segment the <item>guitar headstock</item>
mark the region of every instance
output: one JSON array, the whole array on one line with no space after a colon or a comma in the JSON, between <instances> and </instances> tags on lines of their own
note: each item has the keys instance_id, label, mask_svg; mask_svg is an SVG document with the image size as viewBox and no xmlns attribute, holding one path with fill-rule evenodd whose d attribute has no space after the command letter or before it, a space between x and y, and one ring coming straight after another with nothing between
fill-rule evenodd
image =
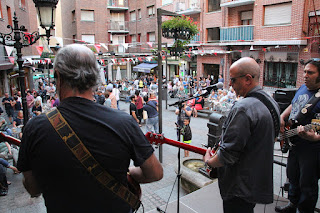
<instances>
[{"instance_id":1,"label":"guitar headstock","mask_svg":"<svg viewBox=\"0 0 320 213\"><path fill-rule=\"evenodd\" d=\"M319 133L320 131L320 118L319 120L317 115L317 119L312 119L311 122L312 128L315 132Z\"/></svg>"},{"instance_id":2,"label":"guitar headstock","mask_svg":"<svg viewBox=\"0 0 320 213\"><path fill-rule=\"evenodd\" d=\"M147 132L146 135L145 135L147 139L151 144L156 145L161 145L165 142L164 141L165 138L163 134L156 134L151 132Z\"/></svg>"}]
</instances>

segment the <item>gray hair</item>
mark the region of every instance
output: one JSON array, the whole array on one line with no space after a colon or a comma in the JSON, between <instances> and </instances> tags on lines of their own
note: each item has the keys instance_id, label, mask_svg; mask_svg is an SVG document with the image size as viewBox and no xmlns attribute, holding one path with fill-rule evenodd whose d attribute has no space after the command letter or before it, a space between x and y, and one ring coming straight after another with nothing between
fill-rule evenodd
<instances>
[{"instance_id":1,"label":"gray hair","mask_svg":"<svg viewBox=\"0 0 320 213\"><path fill-rule=\"evenodd\" d=\"M54 66L54 70L57 70L59 73L59 77L62 81L64 85L77 90L81 93L92 88L98 84L99 78L99 70L97 61L95 56L91 49L85 46L78 44L72 44L64 47L60 49L55 59Z\"/></svg>"}]
</instances>

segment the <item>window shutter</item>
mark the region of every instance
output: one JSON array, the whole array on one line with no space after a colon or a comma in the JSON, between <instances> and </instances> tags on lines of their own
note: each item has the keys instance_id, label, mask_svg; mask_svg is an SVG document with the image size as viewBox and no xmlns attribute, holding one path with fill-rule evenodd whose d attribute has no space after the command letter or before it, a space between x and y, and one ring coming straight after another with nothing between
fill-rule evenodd
<instances>
[{"instance_id":1,"label":"window shutter","mask_svg":"<svg viewBox=\"0 0 320 213\"><path fill-rule=\"evenodd\" d=\"M241 20L248 20L252 19L253 15L253 11L243 11L245 12L241 12Z\"/></svg>"},{"instance_id":2,"label":"window shutter","mask_svg":"<svg viewBox=\"0 0 320 213\"><path fill-rule=\"evenodd\" d=\"M272 5L265 6L265 16L264 25L273 25L290 24L291 22L292 4L292 2L288 2L290 3L287 3Z\"/></svg>"}]
</instances>

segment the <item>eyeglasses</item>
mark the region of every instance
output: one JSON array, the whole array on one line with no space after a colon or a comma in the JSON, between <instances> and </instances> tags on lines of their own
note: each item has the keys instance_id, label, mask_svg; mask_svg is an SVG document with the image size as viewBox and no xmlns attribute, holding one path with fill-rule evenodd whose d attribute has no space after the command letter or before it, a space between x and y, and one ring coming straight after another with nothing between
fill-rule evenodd
<instances>
[{"instance_id":1,"label":"eyeglasses","mask_svg":"<svg viewBox=\"0 0 320 213\"><path fill-rule=\"evenodd\" d=\"M232 84L236 82L236 79L244 77L248 75L249 74L243 74L245 75L241 75L237 77L230 78L230 81ZM253 79L255 77L251 75L250 75Z\"/></svg>"}]
</instances>

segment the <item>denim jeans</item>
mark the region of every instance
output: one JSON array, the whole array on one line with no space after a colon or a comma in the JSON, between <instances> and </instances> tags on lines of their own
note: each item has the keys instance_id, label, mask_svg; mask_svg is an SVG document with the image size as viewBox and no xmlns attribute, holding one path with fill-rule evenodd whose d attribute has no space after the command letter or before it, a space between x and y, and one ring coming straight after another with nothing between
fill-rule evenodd
<instances>
[{"instance_id":1,"label":"denim jeans","mask_svg":"<svg viewBox=\"0 0 320 213\"><path fill-rule=\"evenodd\" d=\"M147 119L146 126L146 131L149 132L159 133L159 127L158 120L158 116L155 116L157 117L149 118ZM154 131L151 130L154 129Z\"/></svg>"}]
</instances>

